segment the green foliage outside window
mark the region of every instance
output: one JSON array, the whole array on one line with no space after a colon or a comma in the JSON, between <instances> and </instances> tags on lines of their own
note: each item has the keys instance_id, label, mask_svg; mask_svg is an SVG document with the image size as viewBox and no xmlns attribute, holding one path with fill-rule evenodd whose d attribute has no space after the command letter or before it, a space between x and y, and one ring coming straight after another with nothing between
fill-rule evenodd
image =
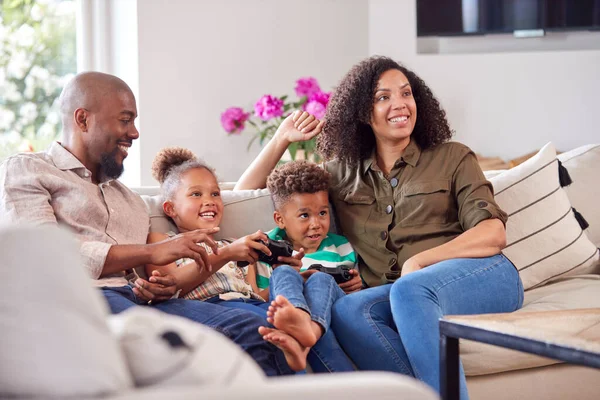
<instances>
[{"instance_id":1,"label":"green foliage outside window","mask_svg":"<svg viewBox=\"0 0 600 400\"><path fill-rule=\"evenodd\" d=\"M76 71L76 41L75 0L0 0L0 160L19 151L40 151L47 147L50 142L56 139L60 131L60 117L58 111L57 99L64 84Z\"/></svg>"}]
</instances>

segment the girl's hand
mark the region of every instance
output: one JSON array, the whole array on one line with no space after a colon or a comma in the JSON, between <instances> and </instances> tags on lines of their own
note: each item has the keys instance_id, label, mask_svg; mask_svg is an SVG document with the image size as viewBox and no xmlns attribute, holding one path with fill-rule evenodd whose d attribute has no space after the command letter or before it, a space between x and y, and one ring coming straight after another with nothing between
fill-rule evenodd
<instances>
[{"instance_id":1,"label":"girl's hand","mask_svg":"<svg viewBox=\"0 0 600 400\"><path fill-rule=\"evenodd\" d=\"M324 123L307 112L297 110L287 117L279 127L275 135L278 136L290 143L310 140L321 132L323 127Z\"/></svg>"},{"instance_id":2,"label":"girl's hand","mask_svg":"<svg viewBox=\"0 0 600 400\"><path fill-rule=\"evenodd\" d=\"M354 277L346 282L339 284L339 287L347 294L353 293L362 290L362 280L357 270L353 269L348 271Z\"/></svg>"},{"instance_id":3,"label":"girl's hand","mask_svg":"<svg viewBox=\"0 0 600 400\"><path fill-rule=\"evenodd\" d=\"M264 243L268 242L268 236L260 230L252 234L245 236L224 247L221 251L227 251L227 258L231 261L245 261L251 264L257 262L259 255L259 251L271 256L269 248Z\"/></svg>"},{"instance_id":4,"label":"girl's hand","mask_svg":"<svg viewBox=\"0 0 600 400\"><path fill-rule=\"evenodd\" d=\"M273 265L272 268L274 269L279 266L282 265L288 265L295 269L299 271L302 266L302 261L301 261L305 254L305 252L303 248L301 248L298 253L294 255L291 257L284 257L282 256L278 257L278 259L279 263Z\"/></svg>"}]
</instances>

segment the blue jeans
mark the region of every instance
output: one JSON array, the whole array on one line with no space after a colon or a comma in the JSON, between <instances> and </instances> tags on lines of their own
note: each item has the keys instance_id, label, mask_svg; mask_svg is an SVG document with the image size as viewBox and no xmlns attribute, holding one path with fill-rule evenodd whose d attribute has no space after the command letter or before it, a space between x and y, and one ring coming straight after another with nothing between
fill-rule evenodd
<instances>
[{"instance_id":1,"label":"blue jeans","mask_svg":"<svg viewBox=\"0 0 600 400\"><path fill-rule=\"evenodd\" d=\"M295 306L303 309L310 313L312 318L324 328L325 332L316 344L312 347L306 359L315 373L327 372L341 372L354 371L354 367L340 346L334 334L329 328L331 317L331 306L339 298L345 294L339 287L331 276L323 273L316 273L310 276L306 284L296 270L288 266L279 266L274 271L270 281L270 295L271 299L278 295L283 295ZM252 311L266 319L266 312L270 303L252 299L219 300L214 298L207 300L227 307L244 309Z\"/></svg>"},{"instance_id":2,"label":"blue jeans","mask_svg":"<svg viewBox=\"0 0 600 400\"><path fill-rule=\"evenodd\" d=\"M294 373L289 367L282 352L274 346L264 341L258 332L258 327L263 325L267 322L255 314L241 310L235 310L204 302L182 299L172 299L150 306L166 313L184 317L214 329L223 334L240 346L254 359L268 376L284 375ZM101 288L102 293L108 302L112 313L116 314L134 306L147 306L146 303L136 297L129 285L122 287L111 287Z\"/></svg>"},{"instance_id":3,"label":"blue jeans","mask_svg":"<svg viewBox=\"0 0 600 400\"><path fill-rule=\"evenodd\" d=\"M344 297L335 303L332 315L332 328L345 351L361 370L381 370L399 372L419 379L439 391L440 385L439 348L439 319L445 315L454 314L471 314L511 312L521 308L523 301L523 287L518 272L509 260L501 254L487 258L459 259L446 260L400 278L395 283L367 289ZM465 376L461 364L460 373L460 399L468 399Z\"/></svg>"}]
</instances>

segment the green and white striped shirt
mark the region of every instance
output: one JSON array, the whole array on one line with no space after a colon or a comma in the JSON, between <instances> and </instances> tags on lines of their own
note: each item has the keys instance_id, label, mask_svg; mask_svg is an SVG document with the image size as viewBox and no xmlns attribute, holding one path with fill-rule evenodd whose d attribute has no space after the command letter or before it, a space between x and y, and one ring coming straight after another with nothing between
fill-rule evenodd
<instances>
[{"instance_id":1,"label":"green and white striped shirt","mask_svg":"<svg viewBox=\"0 0 600 400\"><path fill-rule=\"evenodd\" d=\"M328 233L321 243L317 251L313 253L307 254L303 257L301 271L305 271L313 264L320 264L326 267L334 268L340 265L344 265L351 268L355 268L357 260L356 254L352 246L344 236ZM266 289L269 285L269 279L272 273L272 266L258 261L257 266L257 285L259 289ZM266 233L268 237L274 240L282 240L287 238L286 231L278 227ZM298 254L294 250L293 255Z\"/></svg>"}]
</instances>

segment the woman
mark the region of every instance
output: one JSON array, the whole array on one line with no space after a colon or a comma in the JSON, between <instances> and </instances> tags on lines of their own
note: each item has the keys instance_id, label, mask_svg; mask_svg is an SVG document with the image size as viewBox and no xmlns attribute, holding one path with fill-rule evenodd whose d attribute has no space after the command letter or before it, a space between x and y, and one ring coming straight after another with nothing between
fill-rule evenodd
<instances>
[{"instance_id":1,"label":"woman","mask_svg":"<svg viewBox=\"0 0 600 400\"><path fill-rule=\"evenodd\" d=\"M343 234L349 239L362 259L361 273L366 289L341 299L335 304L332 326L342 346L360 369L395 371L415 376L439 391L439 318L445 315L511 312L521 307L523 299L523 287L516 268L500 253L505 244L505 224L507 216L494 202L492 185L484 178L473 152L464 145L448 142L452 134L444 112L428 87L417 75L390 59L376 56L367 59L354 66L338 85L328 107L318 145L319 150L327 161L325 167L333 176L330 194ZM293 118L285 121L278 133L240 180L236 188L259 187L290 142L302 139L302 129L316 127L317 120L305 121L294 129ZM466 381L461 367L461 398L467 398Z\"/></svg>"}]
</instances>

